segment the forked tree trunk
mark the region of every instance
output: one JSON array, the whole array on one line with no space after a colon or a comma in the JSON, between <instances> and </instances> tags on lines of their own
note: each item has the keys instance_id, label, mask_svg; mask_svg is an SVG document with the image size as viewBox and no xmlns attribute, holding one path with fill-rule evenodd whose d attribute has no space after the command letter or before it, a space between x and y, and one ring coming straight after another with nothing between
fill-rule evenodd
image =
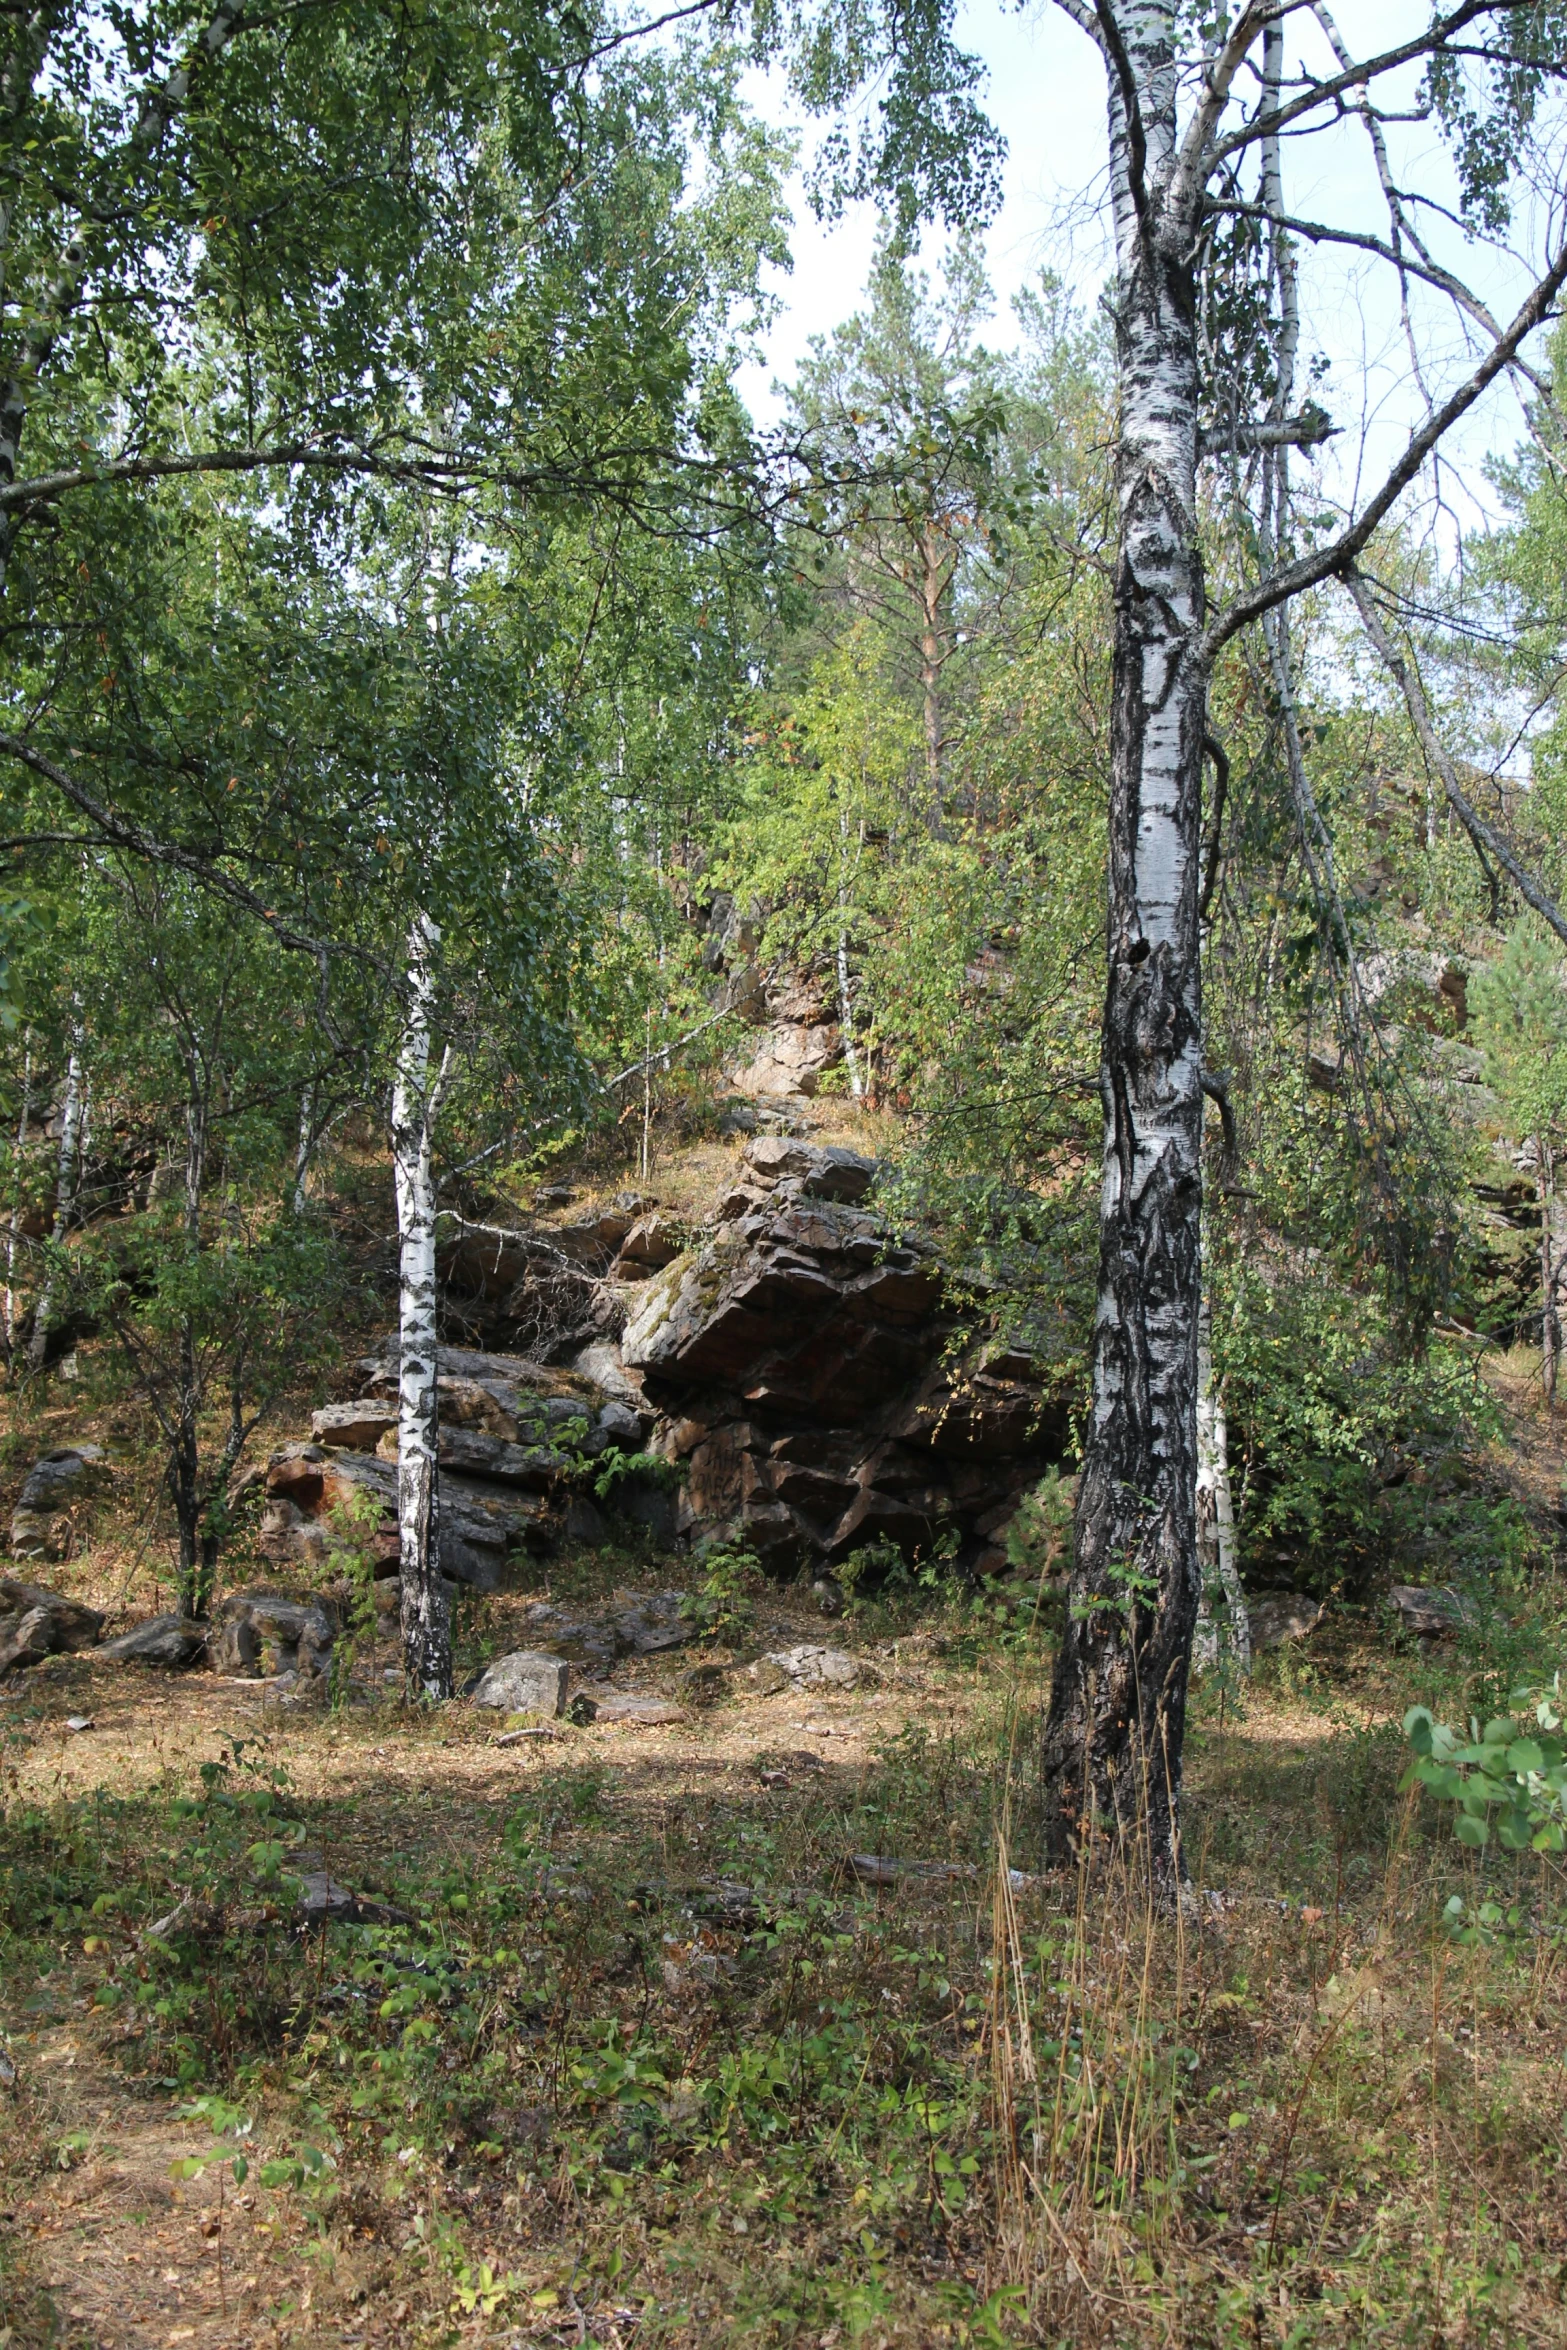
<instances>
[{"instance_id":1,"label":"forked tree trunk","mask_svg":"<svg viewBox=\"0 0 1567 2350\"><path fill-rule=\"evenodd\" d=\"M445 1067L432 1082L430 1063L434 968L441 932L422 914L412 924L408 943L407 1008L392 1099L392 1139L400 1247L400 1347L398 1469L402 1644L408 1696L433 1701L453 1694L450 1612L439 1564L439 1503L437 1449L436 1206L431 1164L433 1129Z\"/></svg>"},{"instance_id":2,"label":"forked tree trunk","mask_svg":"<svg viewBox=\"0 0 1567 2350\"><path fill-rule=\"evenodd\" d=\"M1190 1652L1199 1599L1195 1506L1202 1111L1198 878L1206 676L1198 650L1205 600L1194 508L1199 386L1189 230L1160 216L1176 143L1171 9L1150 4L1118 10L1146 146L1146 205L1134 201L1135 160L1117 70L1110 74L1118 269L1113 296L1121 402L1117 467L1119 554L1115 578L1106 1000L1102 1026L1103 1180L1091 1423L1078 1494L1071 1604L1044 1733L1047 1848L1062 1861L1106 1838L1140 1848L1167 1894L1180 1882L1179 1789Z\"/></svg>"}]
</instances>

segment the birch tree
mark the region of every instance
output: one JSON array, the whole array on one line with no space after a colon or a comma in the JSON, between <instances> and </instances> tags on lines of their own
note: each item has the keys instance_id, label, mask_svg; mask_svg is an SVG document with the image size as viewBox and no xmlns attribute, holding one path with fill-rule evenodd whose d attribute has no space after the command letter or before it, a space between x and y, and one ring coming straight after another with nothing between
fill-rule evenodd
<instances>
[{"instance_id":1,"label":"birch tree","mask_svg":"<svg viewBox=\"0 0 1567 2350\"><path fill-rule=\"evenodd\" d=\"M1303 11L1256 0L1190 42L1187 20L1166 0L1060 0L1105 63L1115 267L1110 293L1119 392L1106 988L1100 1064L1104 1143L1091 1421L1078 1497L1071 1603L1044 1732L1048 1848L1058 1859L1089 1848L1100 1834L1137 1844L1168 1893L1181 1883L1179 1796L1189 1657L1200 1601L1196 1502L1203 1049L1200 899L1209 680L1230 645L1257 664L1278 707L1303 846L1321 891L1334 893L1330 841L1315 803L1297 712L1287 607L1303 591L1348 576L1454 425L1516 364L1567 279L1567 244L1552 224L1533 285L1506 324L1452 279L1447 289L1480 339L1480 361L1426 407L1394 465L1326 532L1298 535L1289 494L1289 450L1321 442L1329 422L1313 404L1295 405L1300 221L1288 211L1281 142L1336 128L1349 111L1380 136L1379 91L1398 70L1421 62L1454 140L1464 186L1494 199L1498 181L1477 122L1506 116L1525 146L1533 128L1529 96L1556 67L1532 13L1466 0L1409 40L1363 57L1286 55L1285 24ZM1248 517L1253 552L1217 609L1208 602L1198 471L1205 458L1220 465L1234 506ZM1262 368L1214 370L1213 319L1253 266ZM1404 282L1435 270L1408 240L1368 240ZM1258 230L1237 271L1216 231L1238 218ZM1261 413L1240 410L1234 386L1263 383Z\"/></svg>"},{"instance_id":2,"label":"birch tree","mask_svg":"<svg viewBox=\"0 0 1567 2350\"><path fill-rule=\"evenodd\" d=\"M432 1167L434 1129L451 1067L452 1047L446 1044L432 1073L431 1058L440 929L421 911L410 924L405 979L406 1000L392 1095L391 1130L399 1242L399 1372L398 1483L402 1635L408 1695L437 1701L453 1695L450 1610L439 1562L439 1485L437 1451L438 1357L437 1353L436 1198Z\"/></svg>"}]
</instances>

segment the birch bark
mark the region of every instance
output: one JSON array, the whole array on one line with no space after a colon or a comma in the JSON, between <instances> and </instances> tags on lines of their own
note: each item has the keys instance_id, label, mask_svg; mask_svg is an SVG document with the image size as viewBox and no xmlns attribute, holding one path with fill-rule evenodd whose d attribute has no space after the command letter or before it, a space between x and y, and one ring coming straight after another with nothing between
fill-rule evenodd
<instances>
[{"instance_id":1,"label":"birch bark","mask_svg":"<svg viewBox=\"0 0 1567 2350\"><path fill-rule=\"evenodd\" d=\"M32 1064L31 1033L28 1029L24 1038L24 1063L21 1106L12 1165L12 1196L7 1244L6 1275L4 1298L4 1345L8 1365L13 1363L15 1344L15 1276L20 1232L21 1188L32 1107Z\"/></svg>"},{"instance_id":2,"label":"birch bark","mask_svg":"<svg viewBox=\"0 0 1567 2350\"><path fill-rule=\"evenodd\" d=\"M440 929L421 913L411 925L407 951L407 1004L393 1091L391 1123L400 1250L400 1346L398 1472L402 1642L408 1696L434 1702L453 1695L453 1677L449 1602L439 1566L439 1503L437 1449L436 1207L431 1162L434 1124L448 1066L447 1055L432 1080L430 1038Z\"/></svg>"},{"instance_id":3,"label":"birch bark","mask_svg":"<svg viewBox=\"0 0 1567 2350\"><path fill-rule=\"evenodd\" d=\"M1205 1283L1199 1322L1197 1401L1197 1539L1202 1592L1193 1646L1193 1662L1203 1670L1214 1670L1227 1658L1244 1677L1252 1670L1249 1622L1235 1556L1233 1500L1228 1466L1227 1421L1222 1389L1214 1383L1211 1351L1210 1300Z\"/></svg>"},{"instance_id":4,"label":"birch bark","mask_svg":"<svg viewBox=\"0 0 1567 2350\"><path fill-rule=\"evenodd\" d=\"M1179 1791L1189 1659L1200 1594L1195 1506L1202 1109L1198 888L1206 671L1201 648L1205 600L1195 502L1200 389L1188 205L1168 202L1177 162L1175 10L1155 0L1100 11L1107 52L1117 271L1112 297L1121 396L1116 487L1120 544L1115 578L1107 975L1101 1066L1104 1142L1091 1422L1078 1495L1071 1603L1044 1732L1047 1849L1063 1861L1103 1837L1143 1844L1156 1881L1172 1892L1180 1880Z\"/></svg>"}]
</instances>

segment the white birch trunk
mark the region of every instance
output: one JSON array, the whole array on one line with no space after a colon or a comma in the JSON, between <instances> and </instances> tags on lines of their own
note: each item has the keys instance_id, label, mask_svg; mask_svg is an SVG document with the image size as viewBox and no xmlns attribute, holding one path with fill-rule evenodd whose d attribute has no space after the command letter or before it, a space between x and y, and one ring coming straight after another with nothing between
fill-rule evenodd
<instances>
[{"instance_id":1,"label":"white birch trunk","mask_svg":"<svg viewBox=\"0 0 1567 2350\"><path fill-rule=\"evenodd\" d=\"M1120 393L1106 988L1101 1065L1104 1145L1091 1423L1078 1496L1071 1602L1045 1726L1046 1842L1050 1858L1065 1862L1104 1836L1140 1848L1156 1882L1172 1896L1180 1884L1179 1795L1189 1659L1200 1594L1195 1508L1202 1113L1200 936L1201 771L1206 720L1205 599L1195 500L1200 398L1190 218L1167 203L1176 164L1175 11L1169 0L1111 0L1137 107L1135 139L1119 65L1108 65L1117 276L1107 304L1115 322Z\"/></svg>"},{"instance_id":2,"label":"white birch trunk","mask_svg":"<svg viewBox=\"0 0 1567 2350\"><path fill-rule=\"evenodd\" d=\"M85 1098L82 1052L83 1036L79 1023L73 1030L62 1101L62 1124L57 1164L55 1217L50 1241L56 1248L62 1243L69 1228L79 1177ZM53 1309L56 1270L51 1259L35 1309L29 1348L29 1364L34 1373L42 1370L46 1357L48 1331Z\"/></svg>"},{"instance_id":3,"label":"white birch trunk","mask_svg":"<svg viewBox=\"0 0 1567 2350\"><path fill-rule=\"evenodd\" d=\"M296 1218L304 1214L307 1203L307 1183L315 1139L313 1128L313 1087L305 1086L301 1097L292 1194L292 1211Z\"/></svg>"},{"instance_id":4,"label":"white birch trunk","mask_svg":"<svg viewBox=\"0 0 1567 2350\"><path fill-rule=\"evenodd\" d=\"M1199 1327L1197 1407L1197 1470L1196 1513L1202 1592L1193 1650L1193 1665L1211 1671L1229 1660L1243 1677L1251 1670L1249 1622L1236 1562L1233 1505L1228 1459L1226 1416L1222 1390L1215 1385L1211 1360L1210 1303L1205 1284Z\"/></svg>"},{"instance_id":5,"label":"white birch trunk","mask_svg":"<svg viewBox=\"0 0 1567 2350\"><path fill-rule=\"evenodd\" d=\"M453 1695L450 1610L439 1563L437 1432L436 1207L431 1167L433 1127L446 1066L432 1082L430 1066L434 965L441 933L426 916L416 916L408 939L407 1006L393 1090L391 1128L400 1248L399 1291L400 1347L398 1473L402 1639L408 1696L434 1702Z\"/></svg>"}]
</instances>

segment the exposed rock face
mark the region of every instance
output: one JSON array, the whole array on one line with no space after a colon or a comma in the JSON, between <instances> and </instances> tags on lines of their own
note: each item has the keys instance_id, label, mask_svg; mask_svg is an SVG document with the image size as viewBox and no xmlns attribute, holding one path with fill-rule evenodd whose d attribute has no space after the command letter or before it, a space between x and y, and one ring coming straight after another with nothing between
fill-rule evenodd
<instances>
[{"instance_id":1,"label":"exposed rock face","mask_svg":"<svg viewBox=\"0 0 1567 2350\"><path fill-rule=\"evenodd\" d=\"M87 1648L100 1638L105 1617L98 1611L45 1589L0 1577L0 1674L41 1662L50 1655Z\"/></svg>"},{"instance_id":2,"label":"exposed rock face","mask_svg":"<svg viewBox=\"0 0 1567 2350\"><path fill-rule=\"evenodd\" d=\"M21 1487L11 1521L10 1542L15 1557L62 1557L67 1552L71 1524L64 1514L91 1486L93 1469L103 1461L102 1447L86 1442L54 1449L37 1460Z\"/></svg>"},{"instance_id":3,"label":"exposed rock face","mask_svg":"<svg viewBox=\"0 0 1567 2350\"><path fill-rule=\"evenodd\" d=\"M1044 1410L1026 1358L1002 1355L955 1370L940 1360L952 1326L944 1314L942 1268L921 1242L896 1235L860 1206L874 1179L873 1162L783 1138L757 1137L745 1153L747 1202L704 1242L649 1281L625 1328L621 1354L651 1402L671 1415L663 1449L688 1461L687 1521L734 1526L778 1570L887 1541L906 1553L928 1552L949 1529L977 1556L979 1521L992 1530L1061 1446L1061 1415Z\"/></svg>"},{"instance_id":4,"label":"exposed rock face","mask_svg":"<svg viewBox=\"0 0 1567 2350\"><path fill-rule=\"evenodd\" d=\"M487 1591L502 1584L510 1554L548 1551L565 1531L567 1512L590 1464L612 1446L626 1453L641 1450L653 1415L529 1358L442 1346L439 1355L440 1564L452 1581ZM389 1576L397 1566L395 1362L372 1356L359 1366L368 1393L356 1402L326 1408L314 1416L317 1443L284 1445L267 1463L260 1547L273 1559L325 1565L334 1550L362 1545ZM617 1492L617 1506L627 1511L636 1497L635 1480ZM640 1391L622 1375L620 1383L633 1397ZM375 1450L358 1449L375 1433Z\"/></svg>"}]
</instances>

